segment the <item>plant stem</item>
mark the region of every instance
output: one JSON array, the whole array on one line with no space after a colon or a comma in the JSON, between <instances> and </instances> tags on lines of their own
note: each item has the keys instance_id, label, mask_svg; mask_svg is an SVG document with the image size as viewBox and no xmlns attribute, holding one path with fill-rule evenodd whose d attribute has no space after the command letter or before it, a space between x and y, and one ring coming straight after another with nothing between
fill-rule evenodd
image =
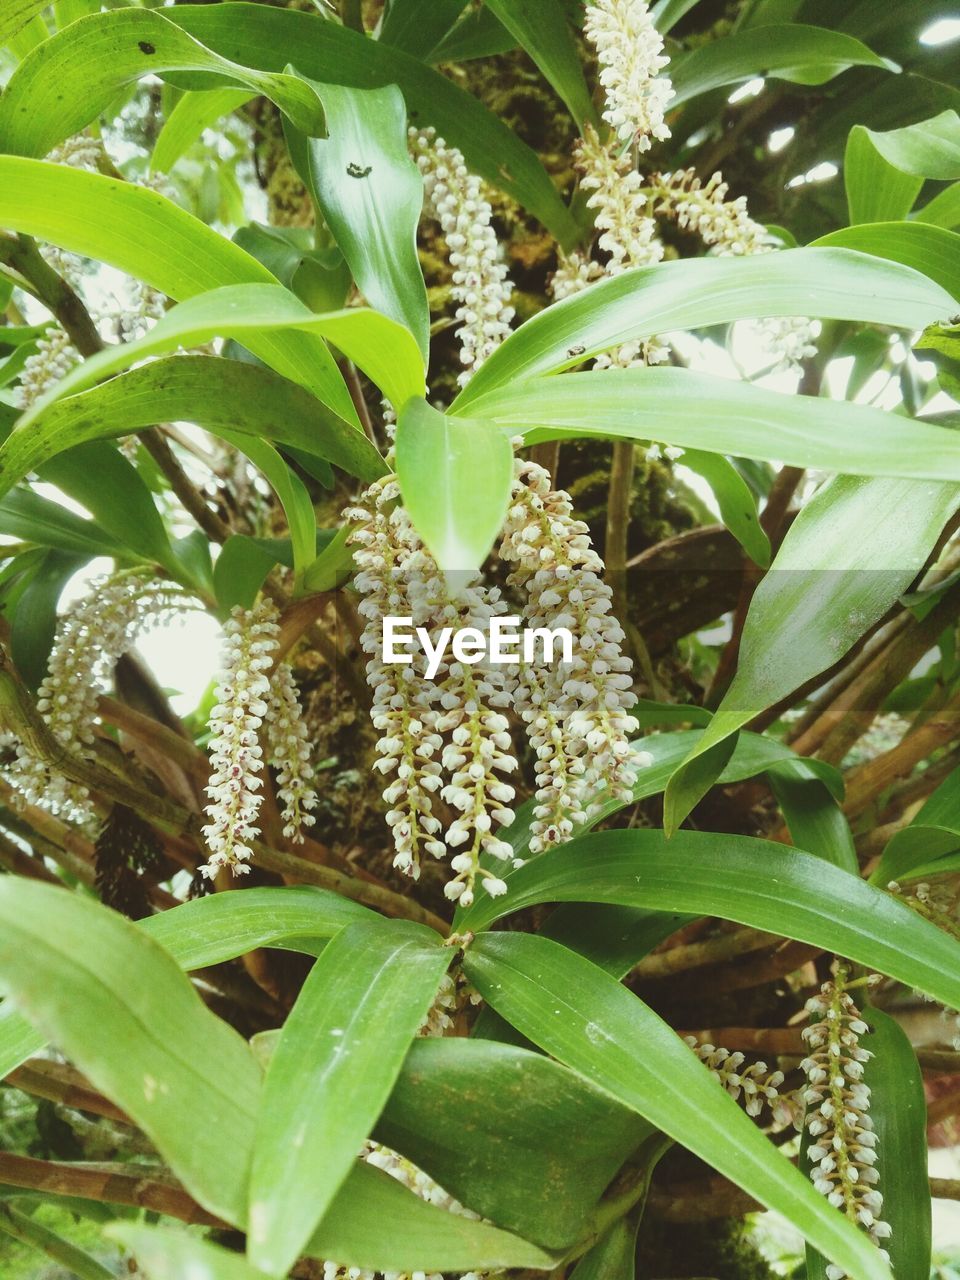
<instances>
[{"instance_id":1,"label":"plant stem","mask_svg":"<svg viewBox=\"0 0 960 1280\"><path fill-rule=\"evenodd\" d=\"M34 1248L60 1264L81 1280L113 1280L114 1274L95 1259L32 1218L10 1206L0 1204L0 1230L15 1239Z\"/></svg>"},{"instance_id":2,"label":"plant stem","mask_svg":"<svg viewBox=\"0 0 960 1280\"><path fill-rule=\"evenodd\" d=\"M626 573L629 527L635 465L635 446L631 440L613 442L608 497L605 548L605 561L608 578L613 594L614 611L623 624L627 618Z\"/></svg>"}]
</instances>

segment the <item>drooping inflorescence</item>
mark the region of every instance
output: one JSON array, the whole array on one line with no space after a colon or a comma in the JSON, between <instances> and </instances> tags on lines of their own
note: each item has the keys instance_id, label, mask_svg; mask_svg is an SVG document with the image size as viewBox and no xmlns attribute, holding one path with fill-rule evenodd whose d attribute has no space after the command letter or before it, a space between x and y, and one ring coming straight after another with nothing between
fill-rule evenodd
<instances>
[{"instance_id":1,"label":"drooping inflorescence","mask_svg":"<svg viewBox=\"0 0 960 1280\"><path fill-rule=\"evenodd\" d=\"M634 143L640 152L650 149L653 140L663 140L671 135L665 121L665 113L674 94L670 80L661 74L669 62L662 38L654 25L648 4L643 0L597 0L586 7L583 33L596 49L600 67L599 78L606 100L603 116L622 144Z\"/></svg>"},{"instance_id":2,"label":"drooping inflorescence","mask_svg":"<svg viewBox=\"0 0 960 1280\"><path fill-rule=\"evenodd\" d=\"M97 702L119 658L129 651L137 637L175 611L189 605L189 599L178 587L128 572L92 583L87 594L65 611L59 620L46 674L38 690L37 708L55 739L69 751L83 758L91 758L98 718ZM13 781L28 802L42 805L57 813L80 821L89 814L87 790L52 771L47 763L34 757L23 743L18 745Z\"/></svg>"},{"instance_id":3,"label":"drooping inflorescence","mask_svg":"<svg viewBox=\"0 0 960 1280\"><path fill-rule=\"evenodd\" d=\"M761 1061L745 1065L745 1055L737 1050L733 1052L709 1043L699 1044L694 1036L687 1036L685 1040L730 1096L737 1100L743 1098L745 1112L753 1118L760 1118L766 1106L778 1123L788 1123L792 1115L788 1100L779 1092L784 1080L784 1073L778 1070L770 1072L765 1062Z\"/></svg>"},{"instance_id":4,"label":"drooping inflorescence","mask_svg":"<svg viewBox=\"0 0 960 1280\"><path fill-rule=\"evenodd\" d=\"M877 1139L870 1113L870 1088L864 1081L865 1065L873 1055L860 1045L860 1038L870 1030L849 993L850 984L846 968L839 964L833 980L823 984L821 991L807 1002L806 1009L815 1020L802 1031L810 1053L801 1065L808 1081L803 1095L806 1106L805 1124L813 1143L806 1149L813 1185L852 1222L864 1229L888 1262L889 1257L880 1243L891 1236L890 1226L881 1219L882 1201L879 1185ZM845 1272L834 1264L827 1265L828 1280L843 1280Z\"/></svg>"},{"instance_id":5,"label":"drooping inflorescence","mask_svg":"<svg viewBox=\"0 0 960 1280\"><path fill-rule=\"evenodd\" d=\"M463 370L457 380L464 386L478 367L509 334L514 311L510 303L512 288L491 222L493 210L483 194L480 178L468 170L462 153L430 129L410 129L410 145L423 178L426 205L439 222L447 244L452 268L452 294L458 305L456 312Z\"/></svg>"},{"instance_id":6,"label":"drooping inflorescence","mask_svg":"<svg viewBox=\"0 0 960 1280\"><path fill-rule=\"evenodd\" d=\"M235 606L224 628L225 648L210 724L212 734L210 746L211 771L206 790L209 802L205 809L210 822L203 829L211 855L200 873L211 879L226 866L236 875L248 873L253 839L257 838L264 760L276 767L278 796L282 806L283 836L294 841L303 840L303 828L313 825L317 798L313 789L308 740L292 672L286 663L273 664L280 629L275 605L264 596L250 610Z\"/></svg>"},{"instance_id":7,"label":"drooping inflorescence","mask_svg":"<svg viewBox=\"0 0 960 1280\"><path fill-rule=\"evenodd\" d=\"M56 385L79 361L79 354L64 329L58 325L53 325L37 340L37 350L27 358L21 371L18 393L18 407L26 410Z\"/></svg>"}]
</instances>

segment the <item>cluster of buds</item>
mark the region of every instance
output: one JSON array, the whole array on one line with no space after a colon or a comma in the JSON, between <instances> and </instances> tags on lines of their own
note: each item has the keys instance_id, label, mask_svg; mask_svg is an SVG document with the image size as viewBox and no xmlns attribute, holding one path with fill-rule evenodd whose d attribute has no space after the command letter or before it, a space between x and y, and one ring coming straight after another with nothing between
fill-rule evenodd
<instances>
[{"instance_id":1,"label":"cluster of buds","mask_svg":"<svg viewBox=\"0 0 960 1280\"><path fill-rule=\"evenodd\" d=\"M130 650L137 636L169 616L171 611L184 607L186 600L178 588L162 582L128 574L94 582L88 594L67 609L59 620L47 672L38 690L37 708L57 742L72 753L86 759L92 758L98 714L98 701L120 657ZM91 814L86 789L52 772L46 763L33 757L24 744L18 744L13 782L29 803L39 804L74 820L83 820Z\"/></svg>"},{"instance_id":2,"label":"cluster of buds","mask_svg":"<svg viewBox=\"0 0 960 1280\"><path fill-rule=\"evenodd\" d=\"M411 148L423 178L426 204L439 222L448 248L452 270L452 293L457 305L456 316L463 369L458 378L461 386L466 384L476 369L509 334L514 311L510 303L512 287L505 264L501 261L496 234L491 224L492 208L483 194L479 178L468 170L462 154L429 129L409 131Z\"/></svg>"},{"instance_id":3,"label":"cluster of buds","mask_svg":"<svg viewBox=\"0 0 960 1280\"><path fill-rule=\"evenodd\" d=\"M446 897L469 906L478 876L491 894L505 893L506 883L479 863L484 853L502 861L512 858L512 848L496 834L497 828L513 821L513 788L504 778L517 768L504 709L511 703L512 683L508 668L482 664L474 666L444 657L432 679L427 678L423 657L411 656L408 665L383 662L383 618L404 615L435 634L444 628L488 627L491 618L506 611L498 592L469 581L454 589L421 544L399 500L399 486L392 476L371 486L345 515L359 526L351 535L358 572L354 581L364 597L359 607L366 624L360 644L368 656L368 680L374 690L373 725L380 733L377 767L391 780L384 793L395 844L394 866L416 879L422 852L442 859L450 851L454 876L445 887ZM445 829L434 811L437 797L455 814Z\"/></svg>"},{"instance_id":4,"label":"cluster of buds","mask_svg":"<svg viewBox=\"0 0 960 1280\"><path fill-rule=\"evenodd\" d=\"M838 966L835 975L805 1006L815 1020L802 1031L810 1054L800 1064L808 1080L802 1096L806 1105L805 1125L813 1142L807 1147L810 1175L816 1189L870 1236L888 1262L889 1257L880 1243L891 1235L890 1225L881 1220L882 1197L878 1189L877 1139L869 1112L871 1091L864 1081L864 1067L873 1055L860 1045L860 1038L870 1030L848 991L853 986L844 967ZM845 1273L833 1263L827 1266L828 1280L843 1280Z\"/></svg>"},{"instance_id":5,"label":"cluster of buds","mask_svg":"<svg viewBox=\"0 0 960 1280\"><path fill-rule=\"evenodd\" d=\"M27 358L21 372L18 393L18 408L27 409L54 387L79 361L79 354L62 326L56 325L46 330L37 343L37 350Z\"/></svg>"},{"instance_id":6,"label":"cluster of buds","mask_svg":"<svg viewBox=\"0 0 960 1280\"><path fill-rule=\"evenodd\" d=\"M699 1044L695 1037L689 1036L684 1039L725 1090L735 1101L743 1097L745 1113L754 1118L759 1118L766 1106L771 1111L774 1121L783 1127L792 1121L792 1109L788 1098L781 1094L780 1089L784 1081L784 1074L778 1070L771 1072L763 1060L745 1066L745 1054L707 1043Z\"/></svg>"},{"instance_id":7,"label":"cluster of buds","mask_svg":"<svg viewBox=\"0 0 960 1280\"><path fill-rule=\"evenodd\" d=\"M656 237L657 224L648 214L649 198L644 188L644 179L633 165L630 156L621 154L616 146L605 145L591 126L587 126L575 152L575 163L581 174L581 187L590 193L586 206L595 211L594 223L599 233L598 247L609 256L605 274L614 275L628 268L656 263L663 257L663 245Z\"/></svg>"},{"instance_id":8,"label":"cluster of buds","mask_svg":"<svg viewBox=\"0 0 960 1280\"><path fill-rule=\"evenodd\" d=\"M640 759L631 752L630 737L639 727L630 710L636 700L632 691L631 662L622 651L624 633L611 608L611 589L602 579L603 564L591 543L587 525L574 518L569 494L552 490L548 473L536 463L517 459L513 489L500 552L501 558L513 566L510 581L525 597L524 613L530 628L570 628L578 637L571 663L540 671L523 670L517 708L526 723L537 757L537 790L530 850L537 852L568 839L575 825L587 820L591 799L601 787L618 800L629 801Z\"/></svg>"},{"instance_id":9,"label":"cluster of buds","mask_svg":"<svg viewBox=\"0 0 960 1280\"><path fill-rule=\"evenodd\" d=\"M235 876L248 872L262 799L264 751L261 741L261 727L270 762L278 767L278 791L283 807L284 837L302 841L302 827L312 825L317 798L310 784L309 748L291 672L281 663L271 682L270 673L278 643L279 628L276 607L265 597L248 610L236 606L225 626L225 650L210 718L211 771L206 790L208 823L203 829L211 856L200 870L202 875L212 880L222 868L229 867Z\"/></svg>"},{"instance_id":10,"label":"cluster of buds","mask_svg":"<svg viewBox=\"0 0 960 1280\"><path fill-rule=\"evenodd\" d=\"M634 144L640 152L650 149L653 141L669 138L670 131L665 122L665 114L674 93L670 80L661 74L669 62L662 38L654 25L648 4L643 0L597 0L586 7L583 33L596 49L600 68L599 78L605 92L606 104L602 115L622 144Z\"/></svg>"}]
</instances>

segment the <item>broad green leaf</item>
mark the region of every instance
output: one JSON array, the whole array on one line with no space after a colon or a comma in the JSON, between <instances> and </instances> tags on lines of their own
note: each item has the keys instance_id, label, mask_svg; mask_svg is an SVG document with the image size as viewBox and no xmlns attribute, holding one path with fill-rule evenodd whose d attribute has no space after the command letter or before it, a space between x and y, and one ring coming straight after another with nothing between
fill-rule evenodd
<instances>
[{"instance_id":1,"label":"broad green leaf","mask_svg":"<svg viewBox=\"0 0 960 1280\"><path fill-rule=\"evenodd\" d=\"M802 762L797 761L792 771L775 764L766 774L782 812L794 845L798 848L811 851L851 874L859 875L859 864L850 826L838 802L824 783L804 766Z\"/></svg>"},{"instance_id":2,"label":"broad green leaf","mask_svg":"<svg viewBox=\"0 0 960 1280\"><path fill-rule=\"evenodd\" d=\"M580 129L587 123L597 126L600 122L584 77L582 60L568 25L563 0L543 0L535 6L512 3L508 0L487 0L486 8L494 14L532 59L566 105Z\"/></svg>"},{"instance_id":3,"label":"broad green leaf","mask_svg":"<svg viewBox=\"0 0 960 1280\"><path fill-rule=\"evenodd\" d=\"M819 27L791 23L746 29L705 44L671 61L669 72L676 94L670 107L678 106L698 95L720 87L737 84L757 77L778 78L806 85L822 84L854 66L871 66L893 71L900 70L895 64L876 54L854 37Z\"/></svg>"},{"instance_id":4,"label":"broad green leaf","mask_svg":"<svg viewBox=\"0 0 960 1280\"><path fill-rule=\"evenodd\" d=\"M0 532L47 547L87 557L104 555L131 558L121 545L90 521L30 489L25 488L14 492L7 492L0 502Z\"/></svg>"},{"instance_id":5,"label":"broad green leaf","mask_svg":"<svg viewBox=\"0 0 960 1280\"><path fill-rule=\"evenodd\" d=\"M928 1166L926 1134L927 1112L923 1081L915 1051L902 1028L892 1017L870 1006L862 1011L871 1033L861 1038L861 1046L875 1055L865 1068L864 1079L871 1091L869 1112L877 1138L877 1161L883 1204L881 1218L892 1227L892 1235L882 1242L891 1259L891 1267L898 1280L929 1280L931 1273L931 1199L927 1188ZM807 1280L826 1280L826 1268L822 1257L807 1247ZM804 1141L802 1167L809 1168L804 1154L808 1143Z\"/></svg>"},{"instance_id":6,"label":"broad green leaf","mask_svg":"<svg viewBox=\"0 0 960 1280\"><path fill-rule=\"evenodd\" d=\"M211 356L171 356L133 369L98 386L48 405L28 429L15 429L0 449L0 492L9 494L0 503L0 514L15 503L23 503L23 495L8 492L23 476L59 453L90 440L122 436L152 424L156 419L193 422L217 435L221 430L297 447L325 458L368 483L386 471L385 463L367 437L331 412L303 388L259 366Z\"/></svg>"},{"instance_id":7,"label":"broad green leaf","mask_svg":"<svg viewBox=\"0 0 960 1280\"><path fill-rule=\"evenodd\" d=\"M183 1230L140 1222L114 1222L105 1229L104 1234L128 1250L136 1258L138 1267L149 1280L218 1280L257 1280L264 1275L248 1263L242 1255Z\"/></svg>"},{"instance_id":8,"label":"broad green leaf","mask_svg":"<svg viewBox=\"0 0 960 1280\"><path fill-rule=\"evenodd\" d=\"M790 395L687 368L652 367L568 373L557 379L532 378L491 393L470 404L470 418L501 429L506 437L522 435L526 445L552 439L595 437L648 440L720 454L730 454L856 475L960 481L960 437L956 432L861 405L810 396ZM935 231L915 224L897 224L908 230Z\"/></svg>"},{"instance_id":9,"label":"broad green leaf","mask_svg":"<svg viewBox=\"0 0 960 1280\"><path fill-rule=\"evenodd\" d=\"M177 14L178 23L208 47L248 67L280 72L292 63L300 73L320 82L368 88L397 84L405 97L410 122L420 127L431 125L462 152L470 169L517 200L568 247L578 239L579 230L535 153L518 139L514 132L476 99L414 57L315 15L255 4L233 3L191 7Z\"/></svg>"},{"instance_id":10,"label":"broad green leaf","mask_svg":"<svg viewBox=\"0 0 960 1280\"><path fill-rule=\"evenodd\" d=\"M699 758L718 749L727 738L760 712L834 664L887 612L916 576L951 516L960 505L960 490L954 485L839 476L830 482L804 507L785 538L771 568L754 594L744 627L737 672L702 740L667 785L664 822L669 833L675 830L714 781L719 769ZM950 474L949 465L938 474Z\"/></svg>"},{"instance_id":11,"label":"broad green leaf","mask_svg":"<svg viewBox=\"0 0 960 1280\"><path fill-rule=\"evenodd\" d=\"M310 187L360 290L371 307L406 327L414 336L425 364L429 346L429 307L416 242L423 197L423 179L408 150L406 109L402 94L395 85L363 90L340 85L311 82L325 109L328 137L308 140Z\"/></svg>"},{"instance_id":12,"label":"broad green leaf","mask_svg":"<svg viewBox=\"0 0 960 1280\"><path fill-rule=\"evenodd\" d=\"M541 902L598 902L699 915L717 916L835 952L917 988L955 1009L960 1003L960 945L892 897L818 857L777 843L748 837L680 830L669 840L659 830L612 830L590 833L532 861L510 875L508 894L495 900L482 891L458 927L479 932L503 916Z\"/></svg>"},{"instance_id":13,"label":"broad green leaf","mask_svg":"<svg viewBox=\"0 0 960 1280\"><path fill-rule=\"evenodd\" d=\"M312 1257L339 1261L342 1266L384 1272L497 1270L507 1268L554 1269L558 1258L519 1238L488 1224L447 1212L421 1200L392 1177L364 1163L358 1162L306 1251ZM155 1268L150 1280L185 1280L182 1269L162 1270L164 1247L172 1233L154 1228L164 1243L150 1248L148 1266ZM244 1274L201 1271L196 1280L249 1280L250 1268ZM183 1255L192 1263L195 1255L172 1254L174 1263Z\"/></svg>"},{"instance_id":14,"label":"broad green leaf","mask_svg":"<svg viewBox=\"0 0 960 1280\"><path fill-rule=\"evenodd\" d=\"M617 1219L590 1250L579 1261L571 1274L571 1280L635 1280L635 1257L637 1245L637 1235L640 1219L639 1215L632 1214Z\"/></svg>"},{"instance_id":15,"label":"broad green leaf","mask_svg":"<svg viewBox=\"0 0 960 1280\"><path fill-rule=\"evenodd\" d=\"M380 42L424 60L440 41L454 26L466 6L466 0L391 0L382 21L378 37Z\"/></svg>"},{"instance_id":16,"label":"broad green leaf","mask_svg":"<svg viewBox=\"0 0 960 1280\"><path fill-rule=\"evenodd\" d=\"M960 178L960 117L955 110L946 110L936 116L905 127L883 132L865 130L877 152L896 170L925 179L952 180Z\"/></svg>"},{"instance_id":17,"label":"broad green leaf","mask_svg":"<svg viewBox=\"0 0 960 1280\"><path fill-rule=\"evenodd\" d=\"M470 980L499 1013L550 1054L640 1114L769 1207L782 1213L828 1256L858 1280L888 1280L889 1272L872 1246L785 1159L721 1087L675 1032L639 999L604 972L555 942L525 934L486 934L474 940L465 953L464 968Z\"/></svg>"},{"instance_id":18,"label":"broad green leaf","mask_svg":"<svg viewBox=\"0 0 960 1280\"><path fill-rule=\"evenodd\" d=\"M47 6L48 0L6 0L3 10L0 14L0 45L5 45L26 25Z\"/></svg>"},{"instance_id":19,"label":"broad green leaf","mask_svg":"<svg viewBox=\"0 0 960 1280\"><path fill-rule=\"evenodd\" d=\"M937 858L960 848L960 770L954 770L928 798L906 827L895 833L886 846L875 870L869 879L880 887L902 878L916 878L920 871L932 870Z\"/></svg>"},{"instance_id":20,"label":"broad green leaf","mask_svg":"<svg viewBox=\"0 0 960 1280\"><path fill-rule=\"evenodd\" d=\"M150 162L151 172L168 173L182 156L201 136L206 129L212 126L224 116L236 111L248 101L252 95L247 89L221 88L206 91L185 93L179 100L162 127L152 151Z\"/></svg>"},{"instance_id":21,"label":"broad green leaf","mask_svg":"<svg viewBox=\"0 0 960 1280\"><path fill-rule=\"evenodd\" d=\"M0 1206L0 1232L44 1254L61 1267L67 1268L70 1275L80 1280L114 1280L115 1273L104 1266L94 1258L32 1216L21 1212L11 1205Z\"/></svg>"},{"instance_id":22,"label":"broad green leaf","mask_svg":"<svg viewBox=\"0 0 960 1280\"><path fill-rule=\"evenodd\" d=\"M308 567L304 577L304 588L310 592L331 591L342 585L351 575L353 567L353 553L349 541L352 530L351 525L342 525L327 544Z\"/></svg>"},{"instance_id":23,"label":"broad green leaf","mask_svg":"<svg viewBox=\"0 0 960 1280\"><path fill-rule=\"evenodd\" d=\"M769 539L759 523L756 503L744 479L731 463L719 453L710 453L689 448L683 455L683 464L705 479L714 493L723 522L755 563L764 568L770 564L771 550Z\"/></svg>"},{"instance_id":24,"label":"broad green leaf","mask_svg":"<svg viewBox=\"0 0 960 1280\"><path fill-rule=\"evenodd\" d=\"M869 223L832 232L816 241L817 246L847 248L904 264L921 272L950 292L956 298L960 298L960 233L918 221Z\"/></svg>"},{"instance_id":25,"label":"broad green leaf","mask_svg":"<svg viewBox=\"0 0 960 1280\"><path fill-rule=\"evenodd\" d=\"M678 330L704 328L741 319L786 315L855 320L901 328L922 328L954 313L957 304L950 294L916 271L849 250L800 248L745 258L703 258L673 261L627 271L545 309L521 326L486 360L454 403L454 412L468 412L468 406L492 390L508 388L535 375L558 372L624 343Z\"/></svg>"},{"instance_id":26,"label":"broad green leaf","mask_svg":"<svg viewBox=\"0 0 960 1280\"><path fill-rule=\"evenodd\" d=\"M21 62L0 99L0 143L7 153L40 158L68 136L83 129L112 103L121 89L143 77L173 71L211 71L275 102L308 134L323 129L323 112L314 91L296 76L257 72L214 54L158 11L127 8L86 17L48 39Z\"/></svg>"},{"instance_id":27,"label":"broad green leaf","mask_svg":"<svg viewBox=\"0 0 960 1280\"><path fill-rule=\"evenodd\" d=\"M224 285L250 283L278 284L274 277L252 257L157 192L73 168L12 156L0 156L0 223L8 229L23 232L76 253L116 266L179 301ZM345 383L326 345L317 335L295 332L249 332L244 340L251 351L279 372L303 384L347 422L360 426Z\"/></svg>"},{"instance_id":28,"label":"broad green leaf","mask_svg":"<svg viewBox=\"0 0 960 1280\"><path fill-rule=\"evenodd\" d=\"M10 637L11 655L18 672L28 686L35 691L46 674L48 660L56 633L58 601L67 582L85 562L85 558L64 552L51 550L47 552L41 565L17 600L10 621Z\"/></svg>"},{"instance_id":29,"label":"broad green leaf","mask_svg":"<svg viewBox=\"0 0 960 1280\"><path fill-rule=\"evenodd\" d=\"M874 144L872 138L877 136L863 126L856 126L849 135L844 157L843 172L847 198L849 222L855 224L894 221L905 218L911 209L923 183L923 178L904 172L888 162Z\"/></svg>"},{"instance_id":30,"label":"broad green leaf","mask_svg":"<svg viewBox=\"0 0 960 1280\"><path fill-rule=\"evenodd\" d=\"M93 1084L126 1111L148 1135L193 1196L209 1211L237 1225L244 1220L246 1183L260 1081L258 1068L243 1038L210 1012L171 957L131 922L94 902L61 888L10 876L0 880L0 985L23 1015L75 1062ZM184 1115L203 1115L204 1125L184 1126Z\"/></svg>"},{"instance_id":31,"label":"broad green leaf","mask_svg":"<svg viewBox=\"0 0 960 1280\"><path fill-rule=\"evenodd\" d=\"M651 1134L649 1126L555 1062L522 1049L485 1040L453 1038L415 1040L374 1133L377 1139L408 1157L455 1197L492 1221L548 1248L570 1247L585 1232L593 1208L625 1159ZM577 1133L577 1159L570 1160L570 1134Z\"/></svg>"},{"instance_id":32,"label":"broad green leaf","mask_svg":"<svg viewBox=\"0 0 960 1280\"><path fill-rule=\"evenodd\" d=\"M693 9L700 0L659 0L652 8L653 19L657 30L662 34L667 34L686 13Z\"/></svg>"},{"instance_id":33,"label":"broad green leaf","mask_svg":"<svg viewBox=\"0 0 960 1280\"><path fill-rule=\"evenodd\" d=\"M912 215L915 220L953 230L960 226L960 181L944 189L927 204Z\"/></svg>"},{"instance_id":34,"label":"broad green leaf","mask_svg":"<svg viewBox=\"0 0 960 1280\"><path fill-rule=\"evenodd\" d=\"M217 602L223 610L231 610L236 604L245 608L250 608L267 576L280 561L275 548L265 544L267 540L251 538L245 535L233 535L225 541L214 567L214 585Z\"/></svg>"},{"instance_id":35,"label":"broad green leaf","mask_svg":"<svg viewBox=\"0 0 960 1280\"><path fill-rule=\"evenodd\" d=\"M432 930L400 921L350 924L332 940L312 969L285 1024L266 1074L251 1166L248 1253L255 1266L279 1278L287 1274L344 1183L397 1078L408 1049L430 1007L453 953Z\"/></svg>"},{"instance_id":36,"label":"broad green leaf","mask_svg":"<svg viewBox=\"0 0 960 1280\"><path fill-rule=\"evenodd\" d=\"M434 64L463 61L488 57L511 51L516 47L516 40L487 6L469 10L450 32L430 53L429 61Z\"/></svg>"},{"instance_id":37,"label":"broad green leaf","mask_svg":"<svg viewBox=\"0 0 960 1280\"><path fill-rule=\"evenodd\" d=\"M142 557L155 560L169 569L175 562L167 531L148 488L136 469L113 447L105 443L88 443L66 452L46 462L40 470L41 478L56 485L66 494L90 511L99 526L126 548Z\"/></svg>"},{"instance_id":38,"label":"broad green leaf","mask_svg":"<svg viewBox=\"0 0 960 1280\"><path fill-rule=\"evenodd\" d=\"M421 538L444 572L477 570L488 555L506 515L513 475L513 454L507 435L491 429L485 421L446 416L423 400L411 400L400 414L396 438L396 468L405 507Z\"/></svg>"},{"instance_id":39,"label":"broad green leaf","mask_svg":"<svg viewBox=\"0 0 960 1280\"><path fill-rule=\"evenodd\" d=\"M298 331L330 339L376 383L399 409L409 398L425 394L422 360L408 331L393 320L367 309L349 309L318 316L290 291L277 284L250 284L210 290L171 309L141 339L107 348L75 367L24 415L17 426L27 426L49 403L95 383L150 356L206 342L215 337L233 337L252 348L255 337L265 331Z\"/></svg>"},{"instance_id":40,"label":"broad green leaf","mask_svg":"<svg viewBox=\"0 0 960 1280\"><path fill-rule=\"evenodd\" d=\"M219 433L221 437L240 451L256 466L268 481L279 499L286 517L292 546L295 579L294 594L301 592L305 570L316 557L316 517L309 494L302 480L288 465L273 446L248 434L233 433L221 427Z\"/></svg>"}]
</instances>

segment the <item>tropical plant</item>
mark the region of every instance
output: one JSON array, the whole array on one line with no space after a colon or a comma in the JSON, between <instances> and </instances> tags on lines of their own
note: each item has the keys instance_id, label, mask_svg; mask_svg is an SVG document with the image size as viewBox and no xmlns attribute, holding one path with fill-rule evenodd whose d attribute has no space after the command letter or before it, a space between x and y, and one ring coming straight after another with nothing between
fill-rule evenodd
<instances>
[{"instance_id":1,"label":"tropical plant","mask_svg":"<svg viewBox=\"0 0 960 1280\"><path fill-rule=\"evenodd\" d=\"M927 1176L927 1086L938 1136L958 1107L960 987L960 543L960 132L953 21L933 2L838 7L819 0L290 1L6 0L0 11L0 720L0 1076L17 1102L0 1157L0 1231L86 1278L115 1274L119 1246L156 1280L560 1272L580 1279L755 1274L762 1264L738 1223L759 1207L776 1210L804 1237L807 1280L926 1280L931 1268L931 1197L958 1191ZM197 707L180 715L135 645L202 617L222 629L222 659ZM511 625L525 636L505 663L488 646ZM537 657L547 632L571 650ZM88 1220L78 1243L63 1210ZM91 1253L90 1222L112 1243Z\"/></svg>"}]
</instances>

